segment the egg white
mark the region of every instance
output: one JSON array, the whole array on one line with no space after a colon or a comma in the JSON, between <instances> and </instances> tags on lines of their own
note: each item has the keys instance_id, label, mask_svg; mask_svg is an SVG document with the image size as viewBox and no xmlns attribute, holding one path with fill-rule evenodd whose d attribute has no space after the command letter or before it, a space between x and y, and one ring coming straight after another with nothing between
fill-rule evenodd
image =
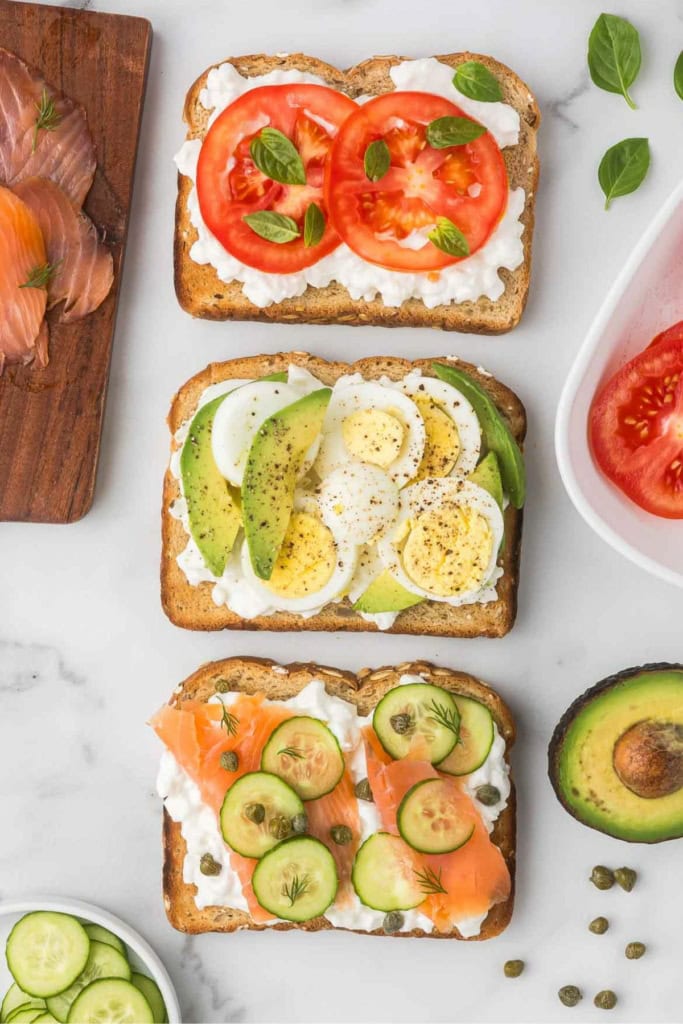
<instances>
[{"instance_id":1,"label":"egg white","mask_svg":"<svg viewBox=\"0 0 683 1024\"><path fill-rule=\"evenodd\" d=\"M338 529L355 544L360 545L373 541L393 523L398 513L399 503L399 489L385 471L374 465L358 462L350 462L338 467L322 480L317 492L321 518L333 533Z\"/></svg>"}]
</instances>

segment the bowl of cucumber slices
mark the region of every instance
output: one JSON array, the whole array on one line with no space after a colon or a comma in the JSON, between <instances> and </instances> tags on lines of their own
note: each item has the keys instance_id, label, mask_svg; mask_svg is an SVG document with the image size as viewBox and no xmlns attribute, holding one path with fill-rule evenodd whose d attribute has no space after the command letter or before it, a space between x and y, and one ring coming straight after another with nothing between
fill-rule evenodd
<instances>
[{"instance_id":1,"label":"bowl of cucumber slices","mask_svg":"<svg viewBox=\"0 0 683 1024\"><path fill-rule=\"evenodd\" d=\"M106 911L86 903L55 898L0 902L0 939L5 951L4 964L0 959L0 1024L180 1024L181 1018L177 997L169 976L159 958L145 940L122 921Z\"/></svg>"}]
</instances>

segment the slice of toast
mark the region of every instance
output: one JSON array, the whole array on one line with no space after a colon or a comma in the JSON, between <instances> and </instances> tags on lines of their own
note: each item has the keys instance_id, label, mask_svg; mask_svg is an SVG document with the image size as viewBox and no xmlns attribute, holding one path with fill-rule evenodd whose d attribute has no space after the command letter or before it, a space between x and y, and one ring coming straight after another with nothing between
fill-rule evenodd
<instances>
[{"instance_id":1,"label":"slice of toast","mask_svg":"<svg viewBox=\"0 0 683 1024\"><path fill-rule=\"evenodd\" d=\"M186 701L206 701L216 693L216 685L219 680L223 688L246 693L262 692L270 700L286 700L299 692L314 679L322 680L328 693L356 704L361 715L368 715L387 691L397 684L403 674L415 674L454 693L473 697L488 707L506 744L506 762L515 739L515 726L510 710L502 699L485 684L469 675L420 661L375 670L365 669L356 674L306 662L281 666L267 659L234 657L204 665L177 688L170 702L175 707ZM267 927L283 930L299 929L315 931L334 927L324 917L298 925L284 922L270 926L254 923L249 914L237 909L217 906L200 909L195 904L196 886L183 881L183 866L186 849L180 826L163 810L163 895L168 918L174 929L193 934L208 932L231 932L242 929L262 930ZM492 907L474 941L492 938L507 927L513 912L516 850L516 811L515 790L512 786L507 806L496 821L491 839L501 850L509 869L512 885L509 899ZM396 933L400 937L410 936L464 939L455 928L449 934L416 930ZM364 934L385 935L381 929Z\"/></svg>"},{"instance_id":2,"label":"slice of toast","mask_svg":"<svg viewBox=\"0 0 683 1024\"><path fill-rule=\"evenodd\" d=\"M170 513L171 506L180 495L179 483L168 468L164 479L162 517L161 595L164 610L174 625L194 630L242 629L282 631L377 631L377 626L354 611L349 600L327 605L319 614L306 618L286 611L246 620L224 606L217 606L212 599L213 583L189 584L176 559L189 542L183 524ZM504 513L505 535L501 562L504 572L497 584L497 601L454 607L446 603L427 601L401 612L388 632L403 634L466 637L502 637L512 628L516 615L522 520L522 511L509 506ZM420 369L425 376L434 376L432 362L448 363L448 359L439 358L410 361L392 357L367 357L354 363L330 362L303 352L281 354L248 357L210 365L183 385L172 402L168 422L172 435L193 415L199 398L207 386L228 379L250 379L285 371L291 363L306 368L325 384L332 386L341 375L358 372L368 381L385 376L398 380L414 369ZM525 408L512 391L470 364L458 362L489 394L506 419L517 442L522 445L526 430ZM179 446L172 436L172 451Z\"/></svg>"},{"instance_id":3,"label":"slice of toast","mask_svg":"<svg viewBox=\"0 0 683 1024\"><path fill-rule=\"evenodd\" d=\"M465 52L438 56L438 60L454 68L468 60L477 60L491 70L501 84L504 102L514 107L520 115L520 137L517 146L502 149L511 188L524 187L526 199L522 217L525 260L515 271L500 270L506 289L496 302L484 297L471 301L446 304L430 309L419 299L409 299L397 307L386 306L378 297L370 301L354 300L343 286L335 282L322 289L308 287L304 294L260 309L246 298L239 282L223 283L212 266L196 264L189 253L198 236L188 214L188 198L193 187L190 179L179 174L174 250L175 286L179 303L191 316L219 320L258 320L270 322L399 326L425 326L473 333L498 334L511 330L519 322L526 302L530 280L534 211L539 168L536 139L540 118L539 108L527 85L511 69L487 56ZM409 58L394 56L373 57L344 72L305 54L269 56L262 54L228 59L240 74L247 77L261 76L273 70L294 69L314 74L330 86L354 98L391 92L395 88L389 73L392 66ZM204 138L211 112L202 106L200 98L211 67L189 88L184 109L188 139Z\"/></svg>"}]
</instances>

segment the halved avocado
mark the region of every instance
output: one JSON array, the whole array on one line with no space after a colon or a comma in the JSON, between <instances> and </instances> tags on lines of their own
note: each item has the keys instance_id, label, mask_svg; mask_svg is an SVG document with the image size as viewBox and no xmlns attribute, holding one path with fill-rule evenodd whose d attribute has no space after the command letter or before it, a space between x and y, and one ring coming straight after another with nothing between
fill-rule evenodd
<instances>
[{"instance_id":1,"label":"halved avocado","mask_svg":"<svg viewBox=\"0 0 683 1024\"><path fill-rule=\"evenodd\" d=\"M573 816L588 826L625 841L652 843L683 837L683 665L662 663L628 669L606 679L587 691L572 704L556 728L549 747L549 776L558 799Z\"/></svg>"}]
</instances>

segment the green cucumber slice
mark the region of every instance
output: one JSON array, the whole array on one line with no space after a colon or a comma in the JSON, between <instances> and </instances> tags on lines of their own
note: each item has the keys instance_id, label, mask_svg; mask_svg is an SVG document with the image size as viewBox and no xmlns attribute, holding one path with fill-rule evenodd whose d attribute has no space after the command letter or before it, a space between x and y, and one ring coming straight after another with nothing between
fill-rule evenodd
<instances>
[{"instance_id":1,"label":"green cucumber slice","mask_svg":"<svg viewBox=\"0 0 683 1024\"><path fill-rule=\"evenodd\" d=\"M309 836L291 838L282 842L263 857L256 866L252 879L254 893L260 905L269 912L282 919L297 922L308 921L323 914L334 901L338 886L338 878L335 860L328 848L319 840Z\"/></svg>"},{"instance_id":2,"label":"green cucumber slice","mask_svg":"<svg viewBox=\"0 0 683 1024\"><path fill-rule=\"evenodd\" d=\"M69 1024L154 1024L152 1010L147 1000L137 987L130 982L123 979L107 979L95 980L83 990L72 1005L68 1019Z\"/></svg>"},{"instance_id":3,"label":"green cucumber slice","mask_svg":"<svg viewBox=\"0 0 683 1024\"><path fill-rule=\"evenodd\" d=\"M330 729L319 719L307 716L296 716L283 722L273 731L262 752L261 770L275 774L285 780L303 800L314 800L332 791L342 778L345 768L344 758L337 739Z\"/></svg>"},{"instance_id":4,"label":"green cucumber slice","mask_svg":"<svg viewBox=\"0 0 683 1024\"><path fill-rule=\"evenodd\" d=\"M140 990L147 1000L152 1010L154 1020L154 1024L165 1024L168 1018L164 1001L158 986L154 980L145 975L133 971L131 978L132 983Z\"/></svg>"},{"instance_id":5,"label":"green cucumber slice","mask_svg":"<svg viewBox=\"0 0 683 1024\"><path fill-rule=\"evenodd\" d=\"M86 932L90 938L92 940L108 944L116 949L127 958L127 951L124 943L119 937L107 929L99 925L91 923L85 923L84 925Z\"/></svg>"},{"instance_id":6,"label":"green cucumber slice","mask_svg":"<svg viewBox=\"0 0 683 1024\"><path fill-rule=\"evenodd\" d=\"M40 1016L44 1013L44 1008L29 1007L26 1008L20 1007L12 1013L8 1019L8 1022L16 1022L16 1024L32 1024Z\"/></svg>"},{"instance_id":7,"label":"green cucumber slice","mask_svg":"<svg viewBox=\"0 0 683 1024\"><path fill-rule=\"evenodd\" d=\"M471 819L462 817L452 797L454 783L440 778L431 778L417 783L404 795L397 812L397 825L402 838L414 849L425 854L443 854L452 852L465 844L471 837L474 831L474 824Z\"/></svg>"},{"instance_id":8,"label":"green cucumber slice","mask_svg":"<svg viewBox=\"0 0 683 1024\"><path fill-rule=\"evenodd\" d=\"M85 968L73 984L64 992L56 996L48 998L47 1005L49 1012L61 1022L66 1022L71 1006L82 990L95 980L101 978L122 978L130 981L131 973L130 966L126 957L112 946L100 941L91 941L90 952Z\"/></svg>"},{"instance_id":9,"label":"green cucumber slice","mask_svg":"<svg viewBox=\"0 0 683 1024\"><path fill-rule=\"evenodd\" d=\"M434 763L443 761L453 749L458 739L459 717L456 703L451 694L437 686L425 683L398 685L390 690L376 706L373 717L373 727L382 746L392 758L401 759L409 754Z\"/></svg>"},{"instance_id":10,"label":"green cucumber slice","mask_svg":"<svg viewBox=\"0 0 683 1024\"><path fill-rule=\"evenodd\" d=\"M369 837L358 850L352 870L352 883L359 898L363 904L373 909L385 912L413 909L425 900L425 894L420 887L415 856L400 837L384 832L378 832Z\"/></svg>"},{"instance_id":11,"label":"green cucumber slice","mask_svg":"<svg viewBox=\"0 0 683 1024\"><path fill-rule=\"evenodd\" d=\"M20 1009L25 1009L29 1006L36 1009L45 1008L46 1005L44 999L36 999L25 992L14 982L3 999L0 1009L0 1022L7 1022L9 1017L15 1012Z\"/></svg>"},{"instance_id":12,"label":"green cucumber slice","mask_svg":"<svg viewBox=\"0 0 683 1024\"><path fill-rule=\"evenodd\" d=\"M90 950L90 939L79 921L70 915L47 911L36 911L25 916L14 926L7 941L6 954L8 966L14 979L23 991L34 997L45 998L56 995L69 987L84 969Z\"/></svg>"},{"instance_id":13,"label":"green cucumber slice","mask_svg":"<svg viewBox=\"0 0 683 1024\"><path fill-rule=\"evenodd\" d=\"M220 824L224 841L236 852L246 857L260 858L277 844L283 837L271 832L273 819L281 817L289 819L304 812L303 802L296 792L282 779L271 773L258 771L245 774L228 788L220 814ZM265 811L261 823L252 822L245 812L250 805L261 805Z\"/></svg>"},{"instance_id":14,"label":"green cucumber slice","mask_svg":"<svg viewBox=\"0 0 683 1024\"><path fill-rule=\"evenodd\" d=\"M453 695L460 715L460 732L459 741L446 759L437 765L438 770L454 776L466 775L475 771L486 761L494 740L494 722L490 711L485 705L471 698L458 695Z\"/></svg>"},{"instance_id":15,"label":"green cucumber slice","mask_svg":"<svg viewBox=\"0 0 683 1024\"><path fill-rule=\"evenodd\" d=\"M47 1012L42 1014L34 1019L33 1024L60 1024L50 1013Z\"/></svg>"}]
</instances>

